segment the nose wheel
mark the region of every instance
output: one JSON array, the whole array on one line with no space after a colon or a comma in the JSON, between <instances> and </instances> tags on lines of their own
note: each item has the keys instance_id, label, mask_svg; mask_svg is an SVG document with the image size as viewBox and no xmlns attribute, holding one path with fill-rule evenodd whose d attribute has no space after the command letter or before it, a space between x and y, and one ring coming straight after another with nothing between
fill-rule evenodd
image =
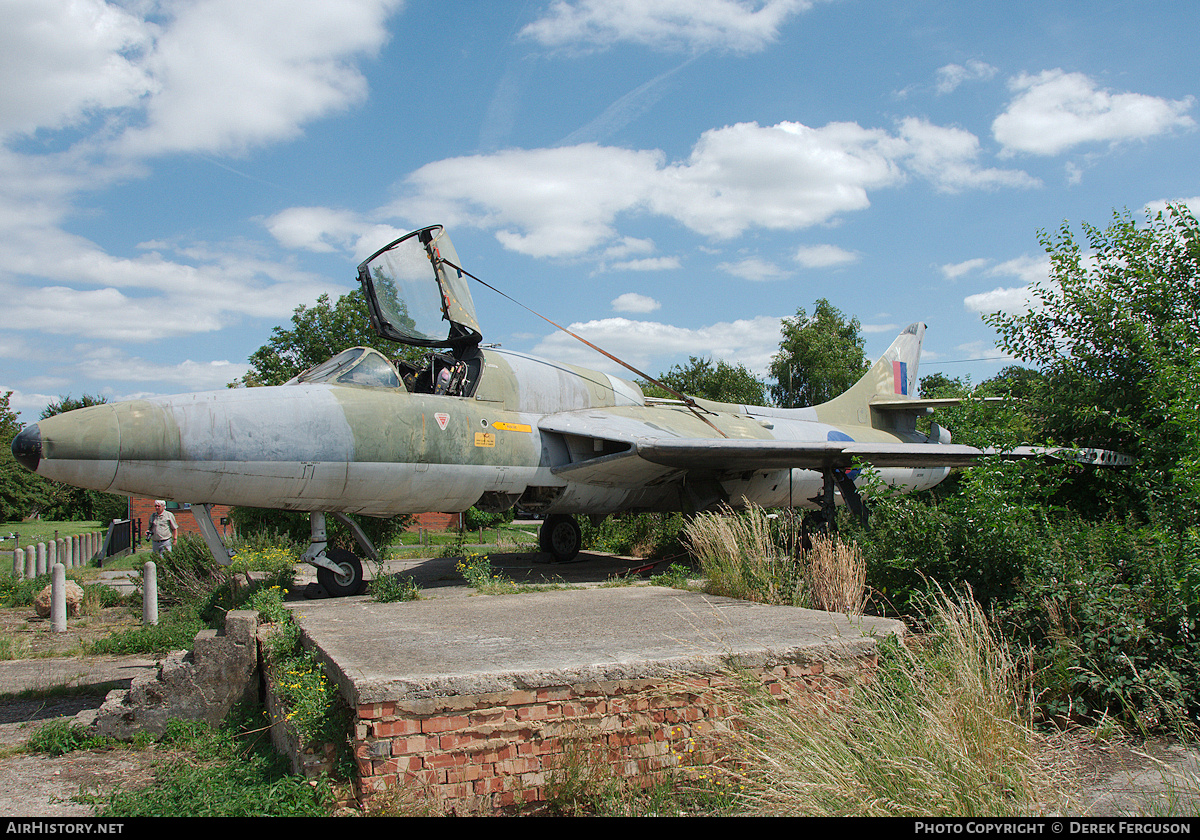
<instances>
[{"instance_id":1,"label":"nose wheel","mask_svg":"<svg viewBox=\"0 0 1200 840\"><path fill-rule=\"evenodd\" d=\"M343 597L358 594L364 582L361 560L352 553L343 549L329 549L326 553L326 558L336 567L336 571L322 566L317 567L317 580L331 597Z\"/></svg>"},{"instance_id":2,"label":"nose wheel","mask_svg":"<svg viewBox=\"0 0 1200 840\"><path fill-rule=\"evenodd\" d=\"M574 559L581 549L582 537L580 526L573 516L561 514L555 514L546 518L539 531L539 546L543 552L549 553L556 562L564 562Z\"/></svg>"}]
</instances>

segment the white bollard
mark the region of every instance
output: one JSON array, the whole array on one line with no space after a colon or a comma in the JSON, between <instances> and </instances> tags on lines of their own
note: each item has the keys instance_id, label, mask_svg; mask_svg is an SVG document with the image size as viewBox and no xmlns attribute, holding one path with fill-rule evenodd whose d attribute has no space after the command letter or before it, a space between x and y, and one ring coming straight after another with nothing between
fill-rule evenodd
<instances>
[{"instance_id":1,"label":"white bollard","mask_svg":"<svg viewBox=\"0 0 1200 840\"><path fill-rule=\"evenodd\" d=\"M36 566L37 570L36 575L44 574L48 571L47 562L47 548L44 542L37 543L37 562Z\"/></svg>"},{"instance_id":2,"label":"white bollard","mask_svg":"<svg viewBox=\"0 0 1200 840\"><path fill-rule=\"evenodd\" d=\"M24 577L25 554L23 548L17 547L13 553L13 563L12 567L13 577L18 580Z\"/></svg>"},{"instance_id":3,"label":"white bollard","mask_svg":"<svg viewBox=\"0 0 1200 840\"><path fill-rule=\"evenodd\" d=\"M25 571L24 578L31 579L36 576L36 547L31 544L26 547L25 554Z\"/></svg>"},{"instance_id":4,"label":"white bollard","mask_svg":"<svg viewBox=\"0 0 1200 840\"><path fill-rule=\"evenodd\" d=\"M156 566L153 561L147 561L143 567L143 624L157 625L158 617Z\"/></svg>"},{"instance_id":5,"label":"white bollard","mask_svg":"<svg viewBox=\"0 0 1200 840\"><path fill-rule=\"evenodd\" d=\"M51 615L53 632L63 633L67 631L66 599L65 590L65 567L60 563L56 563L52 566Z\"/></svg>"}]
</instances>

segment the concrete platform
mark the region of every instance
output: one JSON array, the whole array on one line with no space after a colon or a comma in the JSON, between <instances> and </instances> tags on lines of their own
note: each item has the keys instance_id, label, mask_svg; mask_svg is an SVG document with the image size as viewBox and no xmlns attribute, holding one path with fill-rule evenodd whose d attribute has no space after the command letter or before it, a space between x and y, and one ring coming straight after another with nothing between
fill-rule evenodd
<instances>
[{"instance_id":1,"label":"concrete platform","mask_svg":"<svg viewBox=\"0 0 1200 840\"><path fill-rule=\"evenodd\" d=\"M816 660L834 662L873 656L878 637L904 632L901 622L871 617L855 618L796 608L772 606L661 587L628 586L541 591L507 595L443 598L382 605L362 596L296 604L295 615L303 633L331 668L351 705L459 694L474 694L596 681L643 679L668 673L714 673L732 663L748 668Z\"/></svg>"},{"instance_id":2,"label":"concrete platform","mask_svg":"<svg viewBox=\"0 0 1200 840\"><path fill-rule=\"evenodd\" d=\"M595 580L508 595L478 595L439 572L437 579L447 585L425 600L380 605L364 597L291 602L305 641L317 652L353 712L357 794L361 800L398 788L446 813L487 813L544 800L556 780L580 767L596 785L615 777L640 786L717 758L721 734L730 724L725 691L742 678L730 676L732 666L773 693L790 689L812 697L841 695L848 682L874 667L879 639L904 630L901 622L766 605L649 585L599 586ZM552 571L581 579L609 573L619 559L601 557ZM538 578L527 559L507 558L505 573L520 578L521 568ZM432 575L437 562L416 569Z\"/></svg>"}]
</instances>

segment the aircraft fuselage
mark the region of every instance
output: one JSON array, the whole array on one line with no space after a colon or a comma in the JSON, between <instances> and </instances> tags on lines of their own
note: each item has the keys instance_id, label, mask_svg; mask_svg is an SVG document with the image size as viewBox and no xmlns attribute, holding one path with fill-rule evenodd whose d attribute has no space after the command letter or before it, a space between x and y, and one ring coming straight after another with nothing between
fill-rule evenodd
<instances>
[{"instance_id":1,"label":"aircraft fuselage","mask_svg":"<svg viewBox=\"0 0 1200 840\"><path fill-rule=\"evenodd\" d=\"M852 428L796 417L804 411L752 415L753 407L714 406L703 421L681 404L647 405L635 385L600 373L516 354L486 350L481 385L473 397L412 393L402 387L314 383L215 391L94 406L40 421L40 475L91 489L189 502L385 516L434 510L459 511L480 503L502 509L514 503L545 513L602 514L625 510L675 510L701 508L719 502L808 507L822 486L822 473L805 469L757 469L730 476L713 463L712 480L704 480L703 470L673 470L630 458L626 472L594 474L649 433L674 437L809 441L844 440L911 441L870 427ZM947 474L944 468L882 470L884 480L910 490L933 486Z\"/></svg>"}]
</instances>

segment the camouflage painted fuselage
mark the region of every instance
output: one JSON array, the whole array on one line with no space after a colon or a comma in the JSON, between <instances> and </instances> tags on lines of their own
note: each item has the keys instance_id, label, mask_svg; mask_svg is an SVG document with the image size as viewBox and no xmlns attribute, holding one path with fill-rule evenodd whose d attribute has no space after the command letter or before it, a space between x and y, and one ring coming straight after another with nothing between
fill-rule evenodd
<instances>
[{"instance_id":1,"label":"camouflage painted fuselage","mask_svg":"<svg viewBox=\"0 0 1200 840\"><path fill-rule=\"evenodd\" d=\"M412 393L403 387L292 383L275 387L232 389L95 406L39 421L37 473L80 487L181 501L384 516L433 510L460 511L475 504L498 510L514 504L544 512L603 514L624 510L687 510L747 500L765 506L808 506L822 487L822 474L809 469L729 469L721 462L677 467L636 457L639 441L676 440L925 442L911 430L890 428L871 410L826 408L787 410L702 402L705 420L680 404L648 404L635 384L606 374L507 351L485 350L478 386L470 397ZM946 476L945 468L884 470L886 480L911 490L931 486Z\"/></svg>"}]
</instances>

